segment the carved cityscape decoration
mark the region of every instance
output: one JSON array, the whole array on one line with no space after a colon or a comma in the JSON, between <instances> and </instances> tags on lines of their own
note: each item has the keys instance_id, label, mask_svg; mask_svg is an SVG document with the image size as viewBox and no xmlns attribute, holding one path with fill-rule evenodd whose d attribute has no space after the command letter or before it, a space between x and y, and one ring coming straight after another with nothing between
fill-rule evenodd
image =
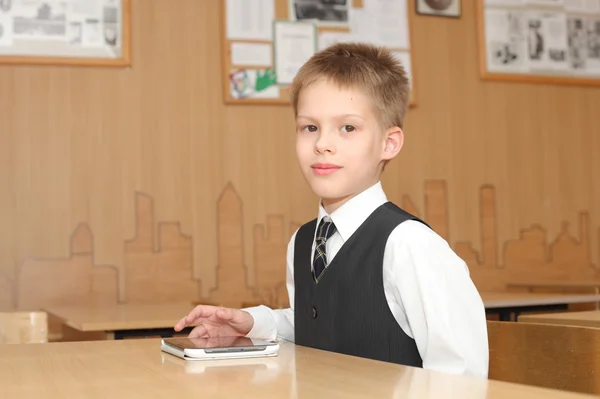
<instances>
[{"instance_id":1,"label":"carved cityscape decoration","mask_svg":"<svg viewBox=\"0 0 600 399\"><path fill-rule=\"evenodd\" d=\"M263 304L276 308L288 306L285 259L289 239L300 224L286 219L283 215L266 215L266 225L256 224L253 228L254 279L249 278L250 270L244 261L243 200L229 182L218 199L216 232L218 246L217 285L201 293L201 282L193 277L193 238L182 233L178 222L155 222L152 197L142 193L135 193L135 236L123 244L124 265L100 265L95 262L93 233L87 224L78 225L70 237L70 253L67 258L45 259L29 258L20 264L14 281L0 273L0 311L16 309L31 310L44 306L77 303L153 303L175 301L200 302L225 306L242 307ZM576 237L572 236L568 222L563 222L561 232L549 243L545 227L535 225L522 229L517 239L508 240L500 246L498 242L495 187L485 184L479 190L480 252L476 251L471 242L457 242L453 248L468 264L471 277L480 291L504 291L507 283L524 280L553 281L600 279L600 270L591 260L590 214L586 212L580 212ZM425 181L424 213L420 211L409 196L404 196L400 204L404 209L424 219L437 233L450 242L447 183L442 180ZM256 281L252 287L247 281Z\"/></svg>"}]
</instances>

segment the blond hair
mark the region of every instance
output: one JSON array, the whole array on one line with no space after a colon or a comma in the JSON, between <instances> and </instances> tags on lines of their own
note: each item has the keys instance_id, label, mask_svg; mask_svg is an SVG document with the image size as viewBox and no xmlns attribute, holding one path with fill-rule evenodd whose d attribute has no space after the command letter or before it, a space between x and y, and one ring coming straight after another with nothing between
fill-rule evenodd
<instances>
[{"instance_id":1,"label":"blond hair","mask_svg":"<svg viewBox=\"0 0 600 399\"><path fill-rule=\"evenodd\" d=\"M302 90L321 78L330 79L343 88L357 88L365 91L372 101L383 129L387 129L395 126L402 128L407 107L410 90L406 71L399 61L385 48L359 43L337 43L313 55L298 71L290 87L290 97L294 112L297 117L298 98Z\"/></svg>"}]
</instances>

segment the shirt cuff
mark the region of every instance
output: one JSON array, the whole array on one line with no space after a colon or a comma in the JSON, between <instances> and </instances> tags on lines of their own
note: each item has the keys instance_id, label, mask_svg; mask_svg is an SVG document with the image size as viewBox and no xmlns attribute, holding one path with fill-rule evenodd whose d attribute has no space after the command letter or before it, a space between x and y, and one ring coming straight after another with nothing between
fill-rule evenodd
<instances>
[{"instance_id":1,"label":"shirt cuff","mask_svg":"<svg viewBox=\"0 0 600 399\"><path fill-rule=\"evenodd\" d=\"M247 312L254 318L254 324L252 328L246 336L246 337L251 338L269 340L275 340L277 337L277 329L275 321L270 309L263 305L253 307L240 309Z\"/></svg>"}]
</instances>

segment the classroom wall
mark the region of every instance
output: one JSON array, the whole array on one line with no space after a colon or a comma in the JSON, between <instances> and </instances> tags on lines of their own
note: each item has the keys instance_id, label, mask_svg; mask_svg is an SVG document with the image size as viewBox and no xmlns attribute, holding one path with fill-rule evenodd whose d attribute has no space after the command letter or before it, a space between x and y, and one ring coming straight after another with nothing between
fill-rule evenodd
<instances>
[{"instance_id":1,"label":"classroom wall","mask_svg":"<svg viewBox=\"0 0 600 399\"><path fill-rule=\"evenodd\" d=\"M294 126L290 106L224 106L222 99L219 0L134 0L132 8L133 68L123 69L20 66L0 66L0 309L35 308L52 303L195 300L234 306L262 302L277 306L286 304L285 279L285 247L296 226L316 216L317 201L304 183L294 159ZM426 219L467 262L479 289L502 289L506 281L534 277L554 279L600 279L600 119L600 92L599 88L481 81L479 77L475 13L472 2L464 0L462 19L417 16L411 12L417 106L407 114L405 146L398 159L387 167L383 182L389 198Z\"/></svg>"}]
</instances>

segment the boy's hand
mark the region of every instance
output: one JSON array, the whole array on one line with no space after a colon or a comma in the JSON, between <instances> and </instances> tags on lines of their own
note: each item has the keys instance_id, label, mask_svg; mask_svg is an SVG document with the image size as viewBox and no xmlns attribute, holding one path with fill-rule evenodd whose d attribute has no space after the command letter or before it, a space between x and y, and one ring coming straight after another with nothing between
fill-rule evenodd
<instances>
[{"instance_id":1,"label":"boy's hand","mask_svg":"<svg viewBox=\"0 0 600 399\"><path fill-rule=\"evenodd\" d=\"M174 327L175 331L180 331L187 326L193 324L200 324L193 329L189 335L190 338L228 336L245 336L252 328L254 324L254 319L249 313L238 309L217 307L208 305L198 305L186 316L179 320Z\"/></svg>"}]
</instances>

